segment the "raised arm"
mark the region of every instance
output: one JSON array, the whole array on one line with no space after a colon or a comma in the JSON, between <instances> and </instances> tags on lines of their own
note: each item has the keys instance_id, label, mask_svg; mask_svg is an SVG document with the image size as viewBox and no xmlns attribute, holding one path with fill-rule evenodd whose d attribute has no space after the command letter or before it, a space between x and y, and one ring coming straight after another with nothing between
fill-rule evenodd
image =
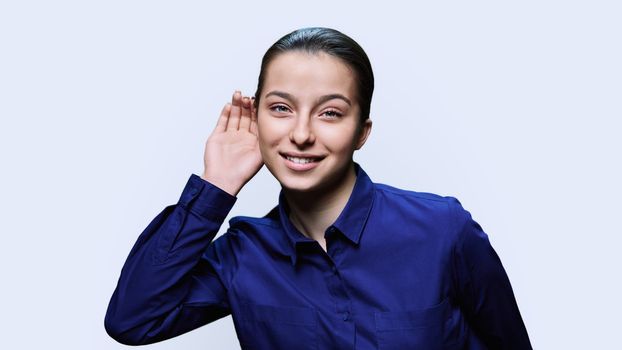
<instances>
[{"instance_id":1,"label":"raised arm","mask_svg":"<svg viewBox=\"0 0 622 350\"><path fill-rule=\"evenodd\" d=\"M131 345L149 344L174 337L230 314L230 308L227 296L228 282L235 269L235 259L232 246L235 234L228 231L216 240L213 239L236 200L235 196L261 167L262 163L256 140L256 117L250 99L242 99L241 94L236 91L231 102L224 107L216 127L206 142L204 161L205 169L202 176L191 175L177 204L168 206L156 216L140 235L130 252L122 269L121 274L108 306L104 322L107 333L120 343Z\"/></svg>"}]
</instances>

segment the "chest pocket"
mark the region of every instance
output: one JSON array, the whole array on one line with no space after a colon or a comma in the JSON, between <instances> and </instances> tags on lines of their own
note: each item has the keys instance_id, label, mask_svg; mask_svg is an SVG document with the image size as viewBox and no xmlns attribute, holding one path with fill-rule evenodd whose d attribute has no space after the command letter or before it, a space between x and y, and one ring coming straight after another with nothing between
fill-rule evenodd
<instances>
[{"instance_id":1,"label":"chest pocket","mask_svg":"<svg viewBox=\"0 0 622 350\"><path fill-rule=\"evenodd\" d=\"M415 310L393 311L376 311L374 316L375 320L376 332L379 349L383 350L394 349L416 349L435 350L445 349L447 344L444 344L444 326L446 321L450 316L450 306L447 298L440 303L430 308Z\"/></svg>"},{"instance_id":2,"label":"chest pocket","mask_svg":"<svg viewBox=\"0 0 622 350\"><path fill-rule=\"evenodd\" d=\"M293 349L318 350L318 338L317 334L318 324L318 317L315 309L310 307L276 306L244 302L240 304L240 312L237 316L237 335L242 349Z\"/></svg>"}]
</instances>

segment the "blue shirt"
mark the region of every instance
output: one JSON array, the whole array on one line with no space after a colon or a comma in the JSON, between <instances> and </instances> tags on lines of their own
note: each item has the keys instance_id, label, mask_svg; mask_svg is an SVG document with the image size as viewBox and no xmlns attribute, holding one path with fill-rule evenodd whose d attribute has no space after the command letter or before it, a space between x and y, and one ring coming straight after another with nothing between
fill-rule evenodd
<instances>
[{"instance_id":1,"label":"blue shirt","mask_svg":"<svg viewBox=\"0 0 622 350\"><path fill-rule=\"evenodd\" d=\"M247 349L532 349L506 272L486 235L456 198L403 190L373 182L356 162L357 180L347 204L338 218L325 232L327 252L316 241L301 234L288 219L288 208L282 192L277 206L265 216L258 218L238 216L231 219L227 232L213 239L237 198L192 173L177 204L168 206L154 218L138 238L125 263L105 316L105 327L109 335L123 344L148 344L176 336L231 314L240 345Z\"/></svg>"}]
</instances>

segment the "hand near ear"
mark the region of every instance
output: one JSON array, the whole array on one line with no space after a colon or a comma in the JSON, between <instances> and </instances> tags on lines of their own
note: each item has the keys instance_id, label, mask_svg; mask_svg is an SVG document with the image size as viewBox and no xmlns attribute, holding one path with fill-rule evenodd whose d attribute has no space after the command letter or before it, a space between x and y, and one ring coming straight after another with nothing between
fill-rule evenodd
<instances>
[{"instance_id":1,"label":"hand near ear","mask_svg":"<svg viewBox=\"0 0 622 350\"><path fill-rule=\"evenodd\" d=\"M232 195L236 196L244 185L259 171L263 164L257 137L257 113L250 98L242 96L241 92L237 91L233 94L232 102L225 105L218 120L215 128L205 143L204 162L205 167L202 178Z\"/></svg>"}]
</instances>

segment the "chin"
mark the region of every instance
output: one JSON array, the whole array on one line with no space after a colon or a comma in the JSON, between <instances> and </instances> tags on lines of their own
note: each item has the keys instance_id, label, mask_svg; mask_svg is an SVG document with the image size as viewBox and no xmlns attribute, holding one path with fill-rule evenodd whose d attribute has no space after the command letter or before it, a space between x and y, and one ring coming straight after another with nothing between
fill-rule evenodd
<instances>
[{"instance_id":1,"label":"chin","mask_svg":"<svg viewBox=\"0 0 622 350\"><path fill-rule=\"evenodd\" d=\"M318 187L313 185L314 184L295 184L291 185L286 183L281 183L281 186L286 190L290 192L309 193L314 192L318 190Z\"/></svg>"},{"instance_id":2,"label":"chin","mask_svg":"<svg viewBox=\"0 0 622 350\"><path fill-rule=\"evenodd\" d=\"M284 178L278 179L281 186L285 189L289 191L300 192L311 192L318 189L318 185L317 182L310 178L299 178L297 179L290 176L285 176Z\"/></svg>"}]
</instances>

